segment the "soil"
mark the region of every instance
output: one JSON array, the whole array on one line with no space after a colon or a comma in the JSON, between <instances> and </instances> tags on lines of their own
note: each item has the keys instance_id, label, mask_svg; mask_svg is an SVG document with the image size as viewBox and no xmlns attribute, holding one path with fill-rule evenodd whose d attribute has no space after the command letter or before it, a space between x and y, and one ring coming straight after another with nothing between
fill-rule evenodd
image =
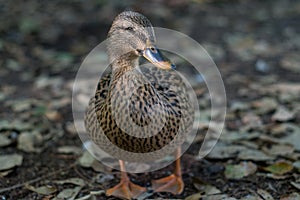
<instances>
[{"instance_id":1,"label":"soil","mask_svg":"<svg viewBox=\"0 0 300 200\"><path fill-rule=\"evenodd\" d=\"M73 122L71 102L58 108L59 117L48 121L45 116L39 117L31 113L33 108L25 111L16 111L6 103L21 99L37 99L47 105L54 99L71 98L71 90L68 85L74 80L79 65L88 52L105 38L114 17L124 9L132 9L140 12L149 17L153 25L177 30L189 35L201 44L211 44L222 50L219 56L216 51L211 54L219 69L225 84L228 106L237 101L248 103L263 98L264 94L254 92L241 95L241 90L249 88L251 84L263 81L270 77L276 77L276 82L281 83L287 82L299 84L299 73L282 67L282 59L288 54L299 51L300 45L294 36L300 33L300 4L296 1L221 0L205 1L187 1L183 0L167 1L128 1L124 2L91 0L87 1L50 1L38 2L31 0L25 2L21 1L0 2L0 13L1 23L0 28L0 62L1 66L0 87L4 93L10 85L16 88L1 101L0 119L10 121L28 116L28 121L35 121L36 127L45 126L42 133L43 137L49 132L63 132L60 137L52 136L39 145L43 150L38 153L24 151L18 148L18 137L23 131L19 129L2 129L0 133L7 134L12 141L8 146L0 147L0 155L17 153L23 156L22 164L14 168L12 172L5 176L0 176L0 199L50 199L56 196L57 192L47 196L27 189L25 183L36 187L48 184L56 186L58 192L71 186L67 184L59 185L51 181L78 177L90 183L82 188L76 198L84 197L91 191L108 189L119 182L119 172L105 167L102 174L112 174L114 179L100 183L91 180L100 173L90 168L83 167L76 161L82 154L59 154L57 148L63 146L73 146L82 147L82 143L76 132L71 131L67 125ZM182 158L183 179L185 184L184 192L178 196L167 193L156 193L148 197L154 199L183 199L201 191L196 185L212 185L229 197L240 199L248 195L255 195L262 199L267 199L256 192L259 188L265 190L275 199L280 199L287 195L300 191L289 182L299 179L299 172L295 169L287 174L284 178L276 179L267 176L262 168L273 161L253 161L258 165L257 173L238 179L227 178L224 173L227 164L238 164L241 158L220 159L207 157L196 161L195 156L202 141L198 141L192 145ZM247 42L241 47L237 44L229 45L228 38L241 36L246 40L250 37L255 41L261 41L277 46L269 51L249 50L245 59L232 48L246 49ZM163 169L149 173L129 175L132 181L143 186L150 186L150 180L166 176L172 172L174 166L171 165ZM42 76L61 78L64 95L51 86L36 88L37 79ZM237 130L242 126L240 118L230 118L224 123L228 130ZM53 52L67 60L65 65L58 60L52 61L46 57ZM258 60L263 60L270 68L264 71L256 68ZM261 117L265 124L271 123L272 112ZM235 82L233 76L247 77L245 81ZM117 199L100 194L95 199ZM299 125L300 117L296 116L291 122ZM270 144L255 138L254 142L266 145ZM9 59L17 62L18 68L14 68ZM285 156L276 156L273 160L281 159ZM278 95L270 97L278 100ZM295 150L296 158L300 152ZM28 74L28 79L24 78Z\"/></svg>"}]
</instances>

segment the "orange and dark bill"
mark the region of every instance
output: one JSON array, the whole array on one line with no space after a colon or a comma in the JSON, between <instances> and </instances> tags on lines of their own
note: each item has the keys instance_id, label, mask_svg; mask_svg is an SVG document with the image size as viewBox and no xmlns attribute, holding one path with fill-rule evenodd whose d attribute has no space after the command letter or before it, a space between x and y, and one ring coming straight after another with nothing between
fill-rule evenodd
<instances>
[{"instance_id":1,"label":"orange and dark bill","mask_svg":"<svg viewBox=\"0 0 300 200\"><path fill-rule=\"evenodd\" d=\"M164 57L161 53L156 47L152 46L151 46L149 47L148 47L144 50L143 55L146 59L152 63L157 67L163 69L175 69L176 67L175 65L171 63L171 61Z\"/></svg>"}]
</instances>

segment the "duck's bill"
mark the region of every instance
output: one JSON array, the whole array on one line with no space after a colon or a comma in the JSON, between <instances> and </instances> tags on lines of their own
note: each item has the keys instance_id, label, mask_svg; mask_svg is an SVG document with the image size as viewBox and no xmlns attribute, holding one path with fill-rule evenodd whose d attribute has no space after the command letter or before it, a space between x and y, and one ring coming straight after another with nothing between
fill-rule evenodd
<instances>
[{"instance_id":1,"label":"duck's bill","mask_svg":"<svg viewBox=\"0 0 300 200\"><path fill-rule=\"evenodd\" d=\"M176 67L175 65L170 62L167 58L163 57L163 56L159 50L159 49L152 47L150 48L146 48L144 51L143 55L146 59L152 63L157 67L163 69L175 69Z\"/></svg>"}]
</instances>

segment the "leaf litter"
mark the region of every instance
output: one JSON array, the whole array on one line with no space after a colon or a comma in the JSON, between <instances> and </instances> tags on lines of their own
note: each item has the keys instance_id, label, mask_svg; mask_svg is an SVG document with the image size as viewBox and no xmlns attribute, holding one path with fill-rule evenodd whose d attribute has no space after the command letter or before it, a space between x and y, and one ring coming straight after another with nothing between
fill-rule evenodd
<instances>
[{"instance_id":1,"label":"leaf litter","mask_svg":"<svg viewBox=\"0 0 300 200\"><path fill-rule=\"evenodd\" d=\"M226 178L236 179L239 179L244 177L255 173L257 169L257 165L252 162L245 162L245 161L233 166L232 164L226 165L225 172L224 171Z\"/></svg>"},{"instance_id":2,"label":"leaf litter","mask_svg":"<svg viewBox=\"0 0 300 200\"><path fill-rule=\"evenodd\" d=\"M201 41L205 41L205 46L216 60L225 82L229 105L223 134L211 153L203 160L191 159L187 162L182 162L186 187L184 193L177 198L228 199L299 199L300 143L300 109L299 58L297 50L300 44L297 29L293 26L299 12L299 3L279 0L273 3L255 1L242 3L236 2L218 2L202 1L193 1L193 6L186 6L186 2L178 1L168 8L162 3L156 15L166 17L174 22L174 26L182 24L172 13L193 7L184 26L191 31L196 38L201 35ZM96 41L100 32L76 39L77 30L90 28L89 32L94 33L94 24L99 23L99 16L95 14L94 10L106 19L111 19L113 13L117 13L113 3L104 6L109 12L99 12L98 8L102 11L99 3L91 9L86 5L81 8L70 5L56 6L50 2L46 3L43 12L39 12L41 5L33 1L28 1L20 17L13 12L3 9L0 46L1 55L0 64L4 66L0 68L1 85L0 90L0 101L2 105L0 125L0 160L5 159L0 166L0 175L6 188L19 183L20 179L25 182L41 174L47 174L49 169L57 170L66 165L70 165L67 155L72 155L78 169L63 173L53 177L58 187L27 185L30 189L38 194L47 194L57 199L92 198L95 193L102 199L106 199L103 189L109 187L107 182L111 182L115 176L103 173L104 168L89 155L81 152L81 143L77 136L71 118L71 92L73 80L69 79L77 69L77 55L82 56L92 48L91 41ZM210 118L209 105L205 92L201 92L200 106L203 111L200 127L204 130ZM5 193L5 197L22 195L24 199L40 198L22 190L18 193L13 189ZM193 176L200 177L207 180L201 191L190 185ZM89 177L92 182L96 182L102 186L98 192L81 192L94 189L87 187L84 177ZM147 7L144 11L146 15L152 16L150 5L132 3L134 7ZM159 198L170 199L178 197L166 194L155 194L146 198ZM93 65L97 66L106 59L105 55L95 56ZM198 22L206 26L207 34L198 34ZM216 162L223 167L214 174L212 170ZM29 18L25 10L29 8L34 10ZM274 27L282 27L280 34L273 30ZM239 17L234 17L225 13L234 13ZM16 27L21 33L16 33L12 27ZM204 137L198 137L197 142L201 142ZM248 8L255 5L255 12ZM215 31L215 27L222 28L222 31ZM220 7L228 12L219 12ZM80 101L85 102L86 98L82 96ZM14 10L19 10L18 6L13 5ZM188 151L183 158L191 155ZM197 145L191 147L193 152ZM268 21L275 16L276 20ZM29 170L28 165L34 166ZM24 44L30 48L23 48ZM55 48L58 43L61 47Z\"/></svg>"},{"instance_id":3,"label":"leaf litter","mask_svg":"<svg viewBox=\"0 0 300 200\"><path fill-rule=\"evenodd\" d=\"M0 161L1 165L0 166L0 171L10 169L14 167L19 166L22 164L23 160L23 156L18 154L8 154L6 155L0 155Z\"/></svg>"}]
</instances>

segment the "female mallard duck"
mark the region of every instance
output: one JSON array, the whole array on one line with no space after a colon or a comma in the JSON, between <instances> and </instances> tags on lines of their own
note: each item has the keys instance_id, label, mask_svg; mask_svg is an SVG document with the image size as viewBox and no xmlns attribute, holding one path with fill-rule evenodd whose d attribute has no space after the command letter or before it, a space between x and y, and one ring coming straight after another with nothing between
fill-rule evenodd
<instances>
[{"instance_id":1,"label":"female mallard duck","mask_svg":"<svg viewBox=\"0 0 300 200\"><path fill-rule=\"evenodd\" d=\"M111 64L111 72L101 78L98 84L95 96L91 99L85 118L85 125L93 142L104 149L108 149L115 145L124 151L142 154L159 150L171 142L178 136L180 141L184 140L177 135L177 131L187 132L192 123L193 109L188 100L186 89L183 82L179 77L175 75L175 65L161 55L159 50L154 46L155 40L154 32L150 22L145 16L135 12L127 11L118 15L114 21L108 35L108 50L109 60ZM126 172L123 160L128 159L118 157L118 153L114 154L120 159L121 180L119 184L114 187L107 190L106 194L128 199L134 198L146 191L146 188L136 185L130 181ZM169 176L152 182L153 189L157 192L170 192L174 194L179 194L183 191L184 185L182 180L179 156L180 156L180 148L177 144L177 156L175 172ZM141 56L145 57L149 61L156 67L140 67L138 61ZM149 136L151 131L155 132L156 134ZM127 131L135 133L128 134ZM145 70L149 73L143 73Z\"/></svg>"}]
</instances>

